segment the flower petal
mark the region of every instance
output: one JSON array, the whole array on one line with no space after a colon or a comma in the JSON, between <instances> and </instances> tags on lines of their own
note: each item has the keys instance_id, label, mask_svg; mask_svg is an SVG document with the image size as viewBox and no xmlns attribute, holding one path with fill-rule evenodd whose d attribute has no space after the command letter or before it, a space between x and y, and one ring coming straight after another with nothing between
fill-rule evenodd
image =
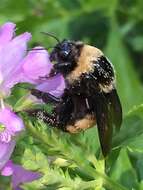
<instances>
[{"instance_id":1,"label":"flower petal","mask_svg":"<svg viewBox=\"0 0 143 190\"><path fill-rule=\"evenodd\" d=\"M44 50L32 50L19 64L16 68L14 72L11 73L11 74L4 82L0 87L1 96L4 97L9 95L10 93L10 89L16 84L22 82L28 82L33 84L37 84L41 81L40 79L41 75L42 77L49 73L52 67L52 65L49 60L49 56L47 51L45 50L41 47L37 47L38 49L42 49Z\"/></svg>"},{"instance_id":2,"label":"flower petal","mask_svg":"<svg viewBox=\"0 0 143 190\"><path fill-rule=\"evenodd\" d=\"M21 185L21 184L33 181L41 177L41 174L37 172L33 172L25 169L20 165L15 164L11 161L13 160L9 160L5 165L2 170L1 173L4 176L8 176L12 175L12 185L13 189L19 189L19 185Z\"/></svg>"},{"instance_id":3,"label":"flower petal","mask_svg":"<svg viewBox=\"0 0 143 190\"><path fill-rule=\"evenodd\" d=\"M5 143L9 143L11 141L11 137L12 135L8 130L4 130L6 131L0 133L0 141Z\"/></svg>"},{"instance_id":4,"label":"flower petal","mask_svg":"<svg viewBox=\"0 0 143 190\"><path fill-rule=\"evenodd\" d=\"M1 175L5 176L9 176L13 174L13 162L10 160L9 160L2 169L1 171Z\"/></svg>"},{"instance_id":5,"label":"flower petal","mask_svg":"<svg viewBox=\"0 0 143 190\"><path fill-rule=\"evenodd\" d=\"M16 25L15 24L11 22L8 22L6 23L0 27L0 48L7 44L12 38L14 34L14 30Z\"/></svg>"},{"instance_id":6,"label":"flower petal","mask_svg":"<svg viewBox=\"0 0 143 190\"><path fill-rule=\"evenodd\" d=\"M33 181L41 177L41 174L37 172L34 172L24 169L22 166L14 164L13 167L12 183L12 185L14 189L18 187L20 184Z\"/></svg>"},{"instance_id":7,"label":"flower petal","mask_svg":"<svg viewBox=\"0 0 143 190\"><path fill-rule=\"evenodd\" d=\"M48 74L50 71L52 67L52 64L50 63L49 56L48 52L42 47L37 47L35 48L29 52L29 53L25 58L23 61L23 72L25 76L25 82L28 82L37 83L35 82L39 81L40 77L42 77ZM40 49L42 50L39 50Z\"/></svg>"},{"instance_id":8,"label":"flower petal","mask_svg":"<svg viewBox=\"0 0 143 190\"><path fill-rule=\"evenodd\" d=\"M1 69L3 76L3 77L5 80L9 78L13 73L18 66L18 64L23 58L26 53L26 51L27 43L31 37L31 34L26 32L26 33L23 34L16 37L0 50L0 61Z\"/></svg>"},{"instance_id":9,"label":"flower petal","mask_svg":"<svg viewBox=\"0 0 143 190\"><path fill-rule=\"evenodd\" d=\"M62 75L58 75L54 77L50 79L49 79L37 86L37 89L42 90L40 91L48 92L57 97L60 97L62 95L65 88L65 81Z\"/></svg>"},{"instance_id":10,"label":"flower petal","mask_svg":"<svg viewBox=\"0 0 143 190\"><path fill-rule=\"evenodd\" d=\"M0 142L0 169L2 169L5 164L9 159L14 149L16 142L13 140L8 143L4 143Z\"/></svg>"},{"instance_id":11,"label":"flower petal","mask_svg":"<svg viewBox=\"0 0 143 190\"><path fill-rule=\"evenodd\" d=\"M8 130L11 135L15 134L15 133L19 132L24 129L24 124L21 118L19 117L13 112L8 108L3 108L5 109L1 109L0 112L0 123L4 124L6 128L6 130Z\"/></svg>"}]
</instances>

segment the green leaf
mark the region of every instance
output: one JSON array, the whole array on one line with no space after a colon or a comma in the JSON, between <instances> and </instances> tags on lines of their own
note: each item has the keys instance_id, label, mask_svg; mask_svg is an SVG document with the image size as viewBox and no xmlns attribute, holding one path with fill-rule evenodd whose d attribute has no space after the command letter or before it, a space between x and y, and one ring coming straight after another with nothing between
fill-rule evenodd
<instances>
[{"instance_id":1,"label":"green leaf","mask_svg":"<svg viewBox=\"0 0 143 190\"><path fill-rule=\"evenodd\" d=\"M48 162L48 161L46 157L41 151L40 149L35 146L28 146L25 150L25 151L22 158L23 167L29 170L38 170L43 172L47 172L45 171L47 170L49 165Z\"/></svg>"},{"instance_id":2,"label":"green leaf","mask_svg":"<svg viewBox=\"0 0 143 190\"><path fill-rule=\"evenodd\" d=\"M137 160L136 167L137 168L140 181L142 181L143 183L143 154L142 154L140 155L139 155ZM143 185L143 184L142 183L142 185Z\"/></svg>"},{"instance_id":3,"label":"green leaf","mask_svg":"<svg viewBox=\"0 0 143 190\"><path fill-rule=\"evenodd\" d=\"M143 106L142 104L139 106L135 107L126 115L124 119L123 124L120 131L113 139L113 146L114 148L121 147L125 147L129 149L130 151L143 152Z\"/></svg>"},{"instance_id":4,"label":"green leaf","mask_svg":"<svg viewBox=\"0 0 143 190\"><path fill-rule=\"evenodd\" d=\"M126 149L122 149L115 164L112 169L111 173L110 174L111 178L119 182L123 185L127 187L129 189L134 189L132 188L136 189L138 181L137 179L137 175L134 169L135 168L133 168L128 156L127 151Z\"/></svg>"},{"instance_id":5,"label":"green leaf","mask_svg":"<svg viewBox=\"0 0 143 190\"><path fill-rule=\"evenodd\" d=\"M132 48L136 51L143 51L143 37L142 36L138 36L134 38L133 38L131 42L130 42L132 46Z\"/></svg>"},{"instance_id":6,"label":"green leaf","mask_svg":"<svg viewBox=\"0 0 143 190\"><path fill-rule=\"evenodd\" d=\"M143 182L142 180L139 186L139 190L142 190L143 188Z\"/></svg>"},{"instance_id":7,"label":"green leaf","mask_svg":"<svg viewBox=\"0 0 143 190\"><path fill-rule=\"evenodd\" d=\"M127 50L123 43L122 38L118 24L116 22L112 22L112 25L108 41L108 44L106 48L106 54L112 62L114 64L116 72L117 78L117 87L123 108L123 110L126 114L134 105L137 105L143 102L143 87L140 82L137 74L134 69L132 59L131 59Z\"/></svg>"}]
</instances>

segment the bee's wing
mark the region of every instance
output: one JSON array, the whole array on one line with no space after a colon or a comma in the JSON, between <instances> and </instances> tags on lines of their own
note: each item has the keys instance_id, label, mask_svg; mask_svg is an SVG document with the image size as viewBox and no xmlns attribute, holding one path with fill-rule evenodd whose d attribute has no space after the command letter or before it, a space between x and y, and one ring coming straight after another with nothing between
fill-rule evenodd
<instances>
[{"instance_id":1,"label":"bee's wing","mask_svg":"<svg viewBox=\"0 0 143 190\"><path fill-rule=\"evenodd\" d=\"M91 62L92 61L94 65L94 72L90 73L90 89L89 89L92 95L94 91L94 99L92 99L94 106L95 113L96 117L99 136L100 141L102 149L103 155L106 156L110 149L111 145L113 130L114 125L116 129L119 129L122 121L122 110L119 98L117 94L116 89L114 89L114 80L115 78L114 69L112 65L109 61L105 56L101 56L96 60L94 62L92 58ZM107 88L109 84L113 88L109 91L108 87L106 90L101 88L101 86L106 87L107 85ZM92 103L91 101L91 105L92 107Z\"/></svg>"},{"instance_id":2,"label":"bee's wing","mask_svg":"<svg viewBox=\"0 0 143 190\"><path fill-rule=\"evenodd\" d=\"M106 94L106 98L109 106L109 110L111 114L112 120L114 124L116 129L119 130L122 122L122 108L119 97L118 96L116 89L113 89L110 93Z\"/></svg>"},{"instance_id":3,"label":"bee's wing","mask_svg":"<svg viewBox=\"0 0 143 190\"><path fill-rule=\"evenodd\" d=\"M97 123L98 130L99 136L100 141L102 150L104 156L106 156L110 150L112 138L113 131L113 127L115 124L116 129L119 129L122 121L122 110L120 101L115 88L109 93L108 94L101 92L103 93L96 93L95 98L95 111Z\"/></svg>"},{"instance_id":4,"label":"bee's wing","mask_svg":"<svg viewBox=\"0 0 143 190\"><path fill-rule=\"evenodd\" d=\"M113 130L113 126L112 119L110 115L109 107L106 98L103 93L97 93L95 96L95 112L96 116L97 124L98 129L99 137L100 142L103 154L105 156L109 153L111 145Z\"/></svg>"}]
</instances>

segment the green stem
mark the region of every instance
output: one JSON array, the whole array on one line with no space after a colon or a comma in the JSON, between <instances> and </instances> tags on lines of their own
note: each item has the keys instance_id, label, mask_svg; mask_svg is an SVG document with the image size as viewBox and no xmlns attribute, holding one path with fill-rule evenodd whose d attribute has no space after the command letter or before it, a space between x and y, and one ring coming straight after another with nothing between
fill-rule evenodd
<instances>
[{"instance_id":1,"label":"green stem","mask_svg":"<svg viewBox=\"0 0 143 190\"><path fill-rule=\"evenodd\" d=\"M89 174L92 176L93 176L98 179L99 178L101 178L103 180L103 184L105 187L110 189L111 190L116 190L114 189L119 190L126 190L128 189L124 187L118 183L109 178L108 176L100 172L99 172L90 166L85 165L87 166L86 167L82 165L83 164L77 162L78 167L79 166Z\"/></svg>"},{"instance_id":2,"label":"green stem","mask_svg":"<svg viewBox=\"0 0 143 190\"><path fill-rule=\"evenodd\" d=\"M85 172L89 174L89 175L98 179L101 178L103 182L103 185L107 188L111 190L127 190L127 188L114 181L111 179L106 175L96 170L89 165L85 165L85 164L81 158L81 160L76 158L74 161L76 162L77 166L79 166L83 171L87 171ZM42 134L36 130L36 128L31 125L33 124L27 124L26 122L26 127L32 135L33 136L38 139L46 145L48 145L47 148L48 150L49 148L49 144L50 144L48 140L49 140L45 134ZM67 155L70 155L70 151L69 149L68 153L66 149L60 149L65 153L64 155L69 158L66 158L70 160L72 159Z\"/></svg>"}]
</instances>

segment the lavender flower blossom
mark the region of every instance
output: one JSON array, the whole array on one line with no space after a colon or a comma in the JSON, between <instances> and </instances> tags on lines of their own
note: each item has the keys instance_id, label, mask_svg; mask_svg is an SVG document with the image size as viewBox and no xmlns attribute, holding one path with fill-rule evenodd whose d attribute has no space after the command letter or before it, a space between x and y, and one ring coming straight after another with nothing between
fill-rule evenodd
<instances>
[{"instance_id":1,"label":"lavender flower blossom","mask_svg":"<svg viewBox=\"0 0 143 190\"><path fill-rule=\"evenodd\" d=\"M22 119L20 118L15 114L8 108L2 108L0 111L0 169L2 168L9 159L13 150L15 146L15 142L14 137L18 135L24 128L24 125Z\"/></svg>"},{"instance_id":2,"label":"lavender flower blossom","mask_svg":"<svg viewBox=\"0 0 143 190\"><path fill-rule=\"evenodd\" d=\"M60 96L63 92L65 85L63 77L59 75L54 78L44 81L40 79L49 73L53 65L50 62L48 52L45 50L36 50L32 51L27 54L27 44L31 37L31 34L27 32L15 37L15 23L8 22L0 27L0 100L4 99L10 95L11 89L15 84L22 82L28 82L37 85L37 88L43 91L47 91L51 93L56 96ZM15 138L24 127L22 120L10 109L2 107L0 109L0 165L0 170L9 159L14 149L15 145Z\"/></svg>"},{"instance_id":3,"label":"lavender flower blossom","mask_svg":"<svg viewBox=\"0 0 143 190\"><path fill-rule=\"evenodd\" d=\"M21 190L20 186L21 184L33 181L41 177L41 174L37 172L33 172L25 169L21 166L13 163L11 160L9 160L4 167L1 172L2 175L5 176L11 176L12 174L12 188L15 190Z\"/></svg>"},{"instance_id":4,"label":"lavender flower blossom","mask_svg":"<svg viewBox=\"0 0 143 190\"><path fill-rule=\"evenodd\" d=\"M27 32L24 33L18 36L14 37L15 33L15 24L9 22L0 27L0 97L3 98L9 95L10 93L10 89L16 84L22 82L28 82L36 85L40 85L40 89L41 88L41 84L43 84L43 80L41 80L41 77L43 77L49 73L52 67L52 64L50 63L49 56L48 52L45 50L36 50L36 48L41 48L42 49L42 47L36 47L35 50L30 51L27 55L27 43L30 39L31 38L31 34ZM55 78L53 78L44 82L44 86L47 87L41 90L47 91L49 92L52 88L53 93L57 93L57 95L61 95L65 86L63 76L59 75Z\"/></svg>"},{"instance_id":5,"label":"lavender flower blossom","mask_svg":"<svg viewBox=\"0 0 143 190\"><path fill-rule=\"evenodd\" d=\"M20 63L23 59L26 53L27 43L30 39L31 38L31 34L26 32L26 33L20 35L14 38L13 39L15 32L15 24L9 22L9 23L4 24L0 29L0 97L2 98L8 96L10 92L10 88L14 86L14 84L15 84L20 81L21 77L21 73L20 73L17 75L15 75L15 73L17 69L20 65Z\"/></svg>"},{"instance_id":6,"label":"lavender flower blossom","mask_svg":"<svg viewBox=\"0 0 143 190\"><path fill-rule=\"evenodd\" d=\"M23 75L22 81L24 82L28 82L32 84L35 84L37 89L42 90L40 91L48 92L58 97L61 96L65 87L65 84L63 76L59 74L59 75L56 76L49 79L42 79L42 77L44 77L50 73L52 67L53 67L49 59L49 55L47 51L43 49L43 50L36 50L36 48L40 49L40 48L42 49L42 47L37 47L30 52L29 52L27 56L24 58L22 63Z\"/></svg>"}]
</instances>

